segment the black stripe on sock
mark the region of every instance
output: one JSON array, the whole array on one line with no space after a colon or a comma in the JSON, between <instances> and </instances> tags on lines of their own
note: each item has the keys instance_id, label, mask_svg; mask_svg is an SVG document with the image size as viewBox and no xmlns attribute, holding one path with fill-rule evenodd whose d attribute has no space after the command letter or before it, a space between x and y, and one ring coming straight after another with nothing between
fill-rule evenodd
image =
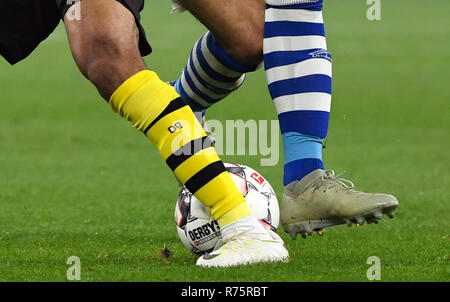
<instances>
[{"instance_id":1,"label":"black stripe on sock","mask_svg":"<svg viewBox=\"0 0 450 302\"><path fill-rule=\"evenodd\" d=\"M191 141L179 149L174 153L167 158L166 162L173 172L179 165L180 165L187 160L192 156L197 153L212 146L212 143L208 136L205 136Z\"/></svg>"},{"instance_id":2,"label":"black stripe on sock","mask_svg":"<svg viewBox=\"0 0 450 302\"><path fill-rule=\"evenodd\" d=\"M210 164L198 172L187 181L185 185L192 194L194 194L200 189L213 179L222 173L226 171L225 167L222 161L217 161Z\"/></svg>"},{"instance_id":3,"label":"black stripe on sock","mask_svg":"<svg viewBox=\"0 0 450 302\"><path fill-rule=\"evenodd\" d=\"M168 105L158 117L154 120L152 122L144 131L144 134L148 134L146 133L160 120L167 115L184 107L188 105L184 101L180 96L179 98L175 99L168 104Z\"/></svg>"}]
</instances>

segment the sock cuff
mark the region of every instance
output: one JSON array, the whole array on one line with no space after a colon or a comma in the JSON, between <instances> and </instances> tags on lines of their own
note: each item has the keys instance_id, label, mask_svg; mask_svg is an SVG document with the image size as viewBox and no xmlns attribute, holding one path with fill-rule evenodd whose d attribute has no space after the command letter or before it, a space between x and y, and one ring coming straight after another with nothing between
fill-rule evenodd
<instances>
[{"instance_id":1,"label":"sock cuff","mask_svg":"<svg viewBox=\"0 0 450 302\"><path fill-rule=\"evenodd\" d=\"M230 69L236 72L245 73L254 71L260 66L251 66L242 64L238 62L228 55L225 50L216 40L210 32L207 32L204 37L206 40L207 47L212 54L224 65Z\"/></svg>"},{"instance_id":2,"label":"sock cuff","mask_svg":"<svg viewBox=\"0 0 450 302\"><path fill-rule=\"evenodd\" d=\"M246 76L246 72L256 70L255 66L248 66L240 64L231 58L208 30L195 44L190 54L189 58L180 78L172 83L176 90L191 107L195 111L197 111L208 108L221 100L241 86L245 80Z\"/></svg>"},{"instance_id":3,"label":"sock cuff","mask_svg":"<svg viewBox=\"0 0 450 302\"><path fill-rule=\"evenodd\" d=\"M173 100L179 97L174 88L168 84L160 80L155 72L148 70L144 70L132 76L123 83L112 95L109 102L112 109L123 117L130 121L134 127L143 132L158 115L162 113L169 103Z\"/></svg>"},{"instance_id":4,"label":"sock cuff","mask_svg":"<svg viewBox=\"0 0 450 302\"><path fill-rule=\"evenodd\" d=\"M112 95L109 101L110 104L113 108L113 110L118 111L117 105L120 103L120 100L128 99L133 94L144 84L149 81L156 78L159 79L155 72L148 70L143 70L133 75L120 85Z\"/></svg>"},{"instance_id":5,"label":"sock cuff","mask_svg":"<svg viewBox=\"0 0 450 302\"><path fill-rule=\"evenodd\" d=\"M250 215L251 215L251 212L245 200L242 202L233 209L224 214L217 220L219 224L220 227L222 228L241 219Z\"/></svg>"}]
</instances>

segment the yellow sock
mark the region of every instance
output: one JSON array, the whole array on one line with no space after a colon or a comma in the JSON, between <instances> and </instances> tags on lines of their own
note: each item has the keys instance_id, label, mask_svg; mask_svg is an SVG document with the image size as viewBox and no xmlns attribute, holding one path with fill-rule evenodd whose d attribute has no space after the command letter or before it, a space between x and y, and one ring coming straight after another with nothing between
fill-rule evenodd
<instances>
[{"instance_id":1,"label":"yellow sock","mask_svg":"<svg viewBox=\"0 0 450 302\"><path fill-rule=\"evenodd\" d=\"M244 198L235 185L215 151L208 142L207 136L190 108L176 92L172 86L161 81L153 71L145 70L136 74L123 83L114 93L110 100L110 104L114 111L131 122L135 128L143 132L158 149L162 157L174 173L178 180L186 186L203 204L211 209L213 217L218 221L221 227L238 220L250 214L249 209Z\"/></svg>"}]
</instances>

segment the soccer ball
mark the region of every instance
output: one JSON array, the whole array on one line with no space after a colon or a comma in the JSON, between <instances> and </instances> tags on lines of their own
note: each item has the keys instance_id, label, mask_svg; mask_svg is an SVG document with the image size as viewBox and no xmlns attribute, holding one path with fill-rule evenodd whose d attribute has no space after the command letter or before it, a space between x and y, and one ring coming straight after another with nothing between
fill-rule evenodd
<instances>
[{"instance_id":1,"label":"soccer ball","mask_svg":"<svg viewBox=\"0 0 450 302\"><path fill-rule=\"evenodd\" d=\"M176 203L175 212L175 220L179 237L182 242L187 249L196 254L202 254L212 251L221 236L219 224L212 218L210 209L206 207L184 186L180 192ZM238 188L245 198L253 215L267 228L276 232L279 225L280 210L276 195L270 183L259 173L253 169L245 165L224 163L226 168Z\"/></svg>"}]
</instances>

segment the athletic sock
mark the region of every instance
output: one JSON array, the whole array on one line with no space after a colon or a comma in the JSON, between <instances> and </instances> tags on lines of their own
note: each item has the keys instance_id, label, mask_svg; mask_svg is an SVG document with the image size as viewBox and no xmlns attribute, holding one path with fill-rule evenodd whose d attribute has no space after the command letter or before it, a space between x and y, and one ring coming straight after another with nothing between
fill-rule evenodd
<instances>
[{"instance_id":1,"label":"athletic sock","mask_svg":"<svg viewBox=\"0 0 450 302\"><path fill-rule=\"evenodd\" d=\"M172 83L177 91L194 111L200 111L205 109L216 103L224 98L242 85L245 79L245 73L256 70L257 66L248 66L240 64L228 55L215 39L211 33L209 31L197 41L192 50L186 66L183 71L179 79Z\"/></svg>"},{"instance_id":2,"label":"athletic sock","mask_svg":"<svg viewBox=\"0 0 450 302\"><path fill-rule=\"evenodd\" d=\"M143 132L156 147L167 164L172 170L179 181L183 184L206 206L211 208L212 214L222 227L249 215L250 211L243 196L238 190L215 151L209 142L205 133L189 107L177 93L172 86L161 81L153 71L145 70L136 74L123 83L114 93L109 101L113 110L132 123L134 127Z\"/></svg>"},{"instance_id":3,"label":"athletic sock","mask_svg":"<svg viewBox=\"0 0 450 302\"><path fill-rule=\"evenodd\" d=\"M266 5L264 44L264 60L269 90L277 110L283 140L285 157L284 176L284 185L301 179L315 169L324 169L322 158L323 139L327 136L331 103L332 83L332 61L327 49L322 13L322 0L318 1L292 5L276 6Z\"/></svg>"}]
</instances>

